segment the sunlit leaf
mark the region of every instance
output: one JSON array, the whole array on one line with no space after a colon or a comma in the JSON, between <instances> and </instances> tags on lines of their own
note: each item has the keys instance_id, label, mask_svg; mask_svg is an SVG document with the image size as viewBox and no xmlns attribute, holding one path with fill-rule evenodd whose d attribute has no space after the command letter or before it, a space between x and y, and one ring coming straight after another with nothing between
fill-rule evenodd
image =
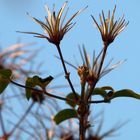
<instances>
[{"instance_id":1,"label":"sunlit leaf","mask_svg":"<svg viewBox=\"0 0 140 140\"><path fill-rule=\"evenodd\" d=\"M103 97L104 99L106 97L107 93L104 89L100 88L95 88L92 93L92 95L99 95Z\"/></svg>"},{"instance_id":2,"label":"sunlit leaf","mask_svg":"<svg viewBox=\"0 0 140 140\"><path fill-rule=\"evenodd\" d=\"M114 91L114 89L110 86L104 86L100 88L104 90Z\"/></svg>"},{"instance_id":3,"label":"sunlit leaf","mask_svg":"<svg viewBox=\"0 0 140 140\"><path fill-rule=\"evenodd\" d=\"M78 115L76 111L77 110L71 109L66 109L62 110L55 115L54 120L57 125L64 121L69 119L72 118L77 118L78 116Z\"/></svg>"},{"instance_id":4,"label":"sunlit leaf","mask_svg":"<svg viewBox=\"0 0 140 140\"><path fill-rule=\"evenodd\" d=\"M9 69L4 69L0 70L0 93L2 93L6 88L10 82L10 78L12 74L12 71Z\"/></svg>"},{"instance_id":5,"label":"sunlit leaf","mask_svg":"<svg viewBox=\"0 0 140 140\"><path fill-rule=\"evenodd\" d=\"M99 95L103 97L104 99L109 101L111 98L109 97L112 97L113 92L114 94L114 89L110 86L102 86L104 87L96 88L94 89L92 95Z\"/></svg>"},{"instance_id":6,"label":"sunlit leaf","mask_svg":"<svg viewBox=\"0 0 140 140\"><path fill-rule=\"evenodd\" d=\"M124 89L114 92L111 98L112 99L119 97L128 97L133 98L140 99L140 94L138 94L133 91L129 89Z\"/></svg>"}]
</instances>

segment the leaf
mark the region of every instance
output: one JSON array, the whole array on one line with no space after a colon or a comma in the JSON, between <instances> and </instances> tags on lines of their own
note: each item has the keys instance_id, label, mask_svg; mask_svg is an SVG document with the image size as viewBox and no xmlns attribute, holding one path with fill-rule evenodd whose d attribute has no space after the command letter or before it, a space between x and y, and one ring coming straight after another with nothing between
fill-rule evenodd
<instances>
[{"instance_id":1,"label":"leaf","mask_svg":"<svg viewBox=\"0 0 140 140\"><path fill-rule=\"evenodd\" d=\"M110 86L104 86L102 87L101 88L101 89L106 90L114 91L114 89Z\"/></svg>"},{"instance_id":2,"label":"leaf","mask_svg":"<svg viewBox=\"0 0 140 140\"><path fill-rule=\"evenodd\" d=\"M41 87L42 89L46 87L53 79L53 77L51 76L47 77L43 79L38 76L34 76L33 79L35 84Z\"/></svg>"},{"instance_id":3,"label":"leaf","mask_svg":"<svg viewBox=\"0 0 140 140\"><path fill-rule=\"evenodd\" d=\"M70 105L70 106L74 108L76 106L76 102L74 102L75 98L75 94L71 92L72 93L70 93L66 96L66 100L67 99L73 100L71 101L67 100L66 103ZM77 96L79 97L78 93Z\"/></svg>"},{"instance_id":4,"label":"leaf","mask_svg":"<svg viewBox=\"0 0 140 140\"><path fill-rule=\"evenodd\" d=\"M26 81L25 87L26 85L27 89L26 87L26 98L29 100L32 94L32 90L27 87L32 87L31 88L35 87L35 84L33 78L29 78L29 76Z\"/></svg>"},{"instance_id":5,"label":"leaf","mask_svg":"<svg viewBox=\"0 0 140 140\"><path fill-rule=\"evenodd\" d=\"M43 79L36 75L32 77L28 77L26 81L26 88L27 86L26 91L26 98L29 100L32 94L32 89L27 88L29 87L34 88L34 87L39 86L41 88L43 89L41 90L44 90L48 84L52 81L53 77L51 76L47 77Z\"/></svg>"},{"instance_id":6,"label":"leaf","mask_svg":"<svg viewBox=\"0 0 140 140\"><path fill-rule=\"evenodd\" d=\"M12 71L9 69L4 69L0 70L0 93L2 93L6 88L10 82L10 78L12 74Z\"/></svg>"},{"instance_id":7,"label":"leaf","mask_svg":"<svg viewBox=\"0 0 140 140\"><path fill-rule=\"evenodd\" d=\"M114 94L114 89L110 86L102 86L104 87L96 88L94 89L92 95L98 95L102 96L105 100L110 100L110 95L112 97L113 92Z\"/></svg>"},{"instance_id":8,"label":"leaf","mask_svg":"<svg viewBox=\"0 0 140 140\"><path fill-rule=\"evenodd\" d=\"M53 77L51 76L49 76L43 79L41 77L40 82L46 87L53 79Z\"/></svg>"},{"instance_id":9,"label":"leaf","mask_svg":"<svg viewBox=\"0 0 140 140\"><path fill-rule=\"evenodd\" d=\"M92 95L99 95L105 98L107 94L107 93L104 89L100 88L95 88L92 93Z\"/></svg>"},{"instance_id":10,"label":"leaf","mask_svg":"<svg viewBox=\"0 0 140 140\"><path fill-rule=\"evenodd\" d=\"M124 89L114 92L111 98L112 99L119 97L128 97L133 98L140 99L140 95L129 89Z\"/></svg>"},{"instance_id":11,"label":"leaf","mask_svg":"<svg viewBox=\"0 0 140 140\"><path fill-rule=\"evenodd\" d=\"M55 115L54 120L57 125L64 121L69 119L72 118L77 118L78 116L78 115L76 111L77 110L71 109L66 109L62 110Z\"/></svg>"}]
</instances>

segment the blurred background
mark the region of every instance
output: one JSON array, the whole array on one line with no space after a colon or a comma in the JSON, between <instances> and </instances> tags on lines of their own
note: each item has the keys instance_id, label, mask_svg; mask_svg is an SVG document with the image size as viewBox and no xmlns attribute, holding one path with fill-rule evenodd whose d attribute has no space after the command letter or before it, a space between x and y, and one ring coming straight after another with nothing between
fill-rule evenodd
<instances>
[{"instance_id":1,"label":"blurred background","mask_svg":"<svg viewBox=\"0 0 140 140\"><path fill-rule=\"evenodd\" d=\"M139 25L140 19L139 9L140 1L136 0L132 1L115 1L109 0L105 1L91 0L69 0L67 8L69 6L68 18L77 11L82 8L88 5L88 8L73 20L77 22L74 27L64 38L61 45L65 60L67 60L74 65L79 64L82 62L78 48L78 45L82 46L83 43L86 48L89 55L92 55L93 49L98 53L102 48L102 41L100 35L95 26L91 17L92 14L99 22L99 12L100 14L102 9L107 14L108 10L113 10L114 6L117 5L116 13L116 17L121 17L124 13L126 21L129 21L129 24L125 30L115 39L114 43L110 45L107 56L106 63L113 58L113 64L121 60L127 60L126 62L104 77L98 84L98 86L112 86L115 90L124 89L131 89L138 93L140 92L140 86L139 88L140 78L140 66L139 62L140 58L139 35L140 29ZM1 51L10 46L18 42L31 43L35 43L35 45L28 46L31 52L39 49L39 53L34 56L34 60L32 61L35 66L29 65L24 66L24 68L35 67L35 70L39 68L38 64L43 63L39 70L44 74L40 74L43 76L51 75L54 76L58 74L63 72L60 62L55 56L57 53L56 49L53 45L48 43L46 40L35 38L31 35L21 34L15 31L31 31L41 33L43 33L42 29L27 16L26 12L30 13L34 17L43 21L47 13L45 10L44 5L47 4L50 8L53 8L53 4L55 4L57 9L59 9L65 1L64 0L58 1L60 0L0 0L0 45ZM122 122L128 121L129 122L125 125L115 133L114 137L106 138L112 140L125 140L140 139L140 133L139 135L140 125L139 119L140 117L140 101L138 100L126 98L119 98L112 100L111 104L103 104L93 105L92 110L93 116L102 110L104 122L101 132L101 134L109 129L116 124ZM80 88L79 85L79 78L76 71L72 67L68 66L68 68L71 73L71 78L75 85L78 92ZM55 85L66 85L67 87L67 82L62 75L57 78L53 83ZM59 93L69 93L70 88L58 88ZM99 122L99 120L95 120L93 123L93 127L96 131L96 126ZM64 108L65 103L61 103L62 107Z\"/></svg>"}]
</instances>

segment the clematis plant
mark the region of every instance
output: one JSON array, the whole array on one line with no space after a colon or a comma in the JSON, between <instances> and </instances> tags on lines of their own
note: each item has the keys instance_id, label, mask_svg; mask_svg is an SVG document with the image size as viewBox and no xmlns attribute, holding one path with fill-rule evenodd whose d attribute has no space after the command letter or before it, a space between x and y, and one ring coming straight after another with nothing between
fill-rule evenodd
<instances>
[{"instance_id":1,"label":"clematis plant","mask_svg":"<svg viewBox=\"0 0 140 140\"><path fill-rule=\"evenodd\" d=\"M103 46L101 50L97 56L93 54L92 60L90 60L86 49L83 46L83 50L84 51L80 50L81 57L83 62L83 64L77 67L73 67L77 69L76 73L80 80L80 87L81 85L80 91L76 91L70 78L70 73L67 69L66 64L73 65L66 61L63 57L61 50L60 44L66 33L76 24L71 21L78 15L88 7L86 7L73 14L69 20L65 22L65 20L68 11L63 15L65 8L68 2L65 2L56 15L55 9L51 12L46 4L45 8L48 14L45 18L45 23L33 17L28 14L31 18L34 21L42 27L45 33L46 34L42 34L34 32L21 32L23 33L32 34L36 37L45 39L56 46L62 65L65 75L65 77L68 82L71 92L66 95L66 97L62 97L49 92L46 89L53 79L53 77L51 76L44 78L42 78L36 75L32 77L28 77L26 80L26 84L24 85L17 83L12 79L12 71L6 70L0 71L0 82L5 79L9 81L7 83L4 87L1 83L0 85L2 93L9 83L12 83L23 88L25 88L26 96L28 100L31 98L36 102L44 103L44 96L41 96L44 94L52 98L58 99L63 101L72 107L71 108L67 108L60 111L53 117L53 119L57 125L64 121L73 118L77 119L79 122L79 140L86 140L86 133L88 129L92 126L89 119L91 111L90 109L92 104L103 103L111 103L112 100L118 97L129 97L133 98L140 99L140 95L129 89L124 89L117 91L114 90L114 88L108 85L107 86L97 87L97 84L103 76L107 74L112 70L122 63L124 61L120 61L116 64L110 67L110 62L106 67L104 64L108 47L115 39L126 27L129 23L125 21L124 16L123 16L116 21L115 16L116 5L111 16L109 10L107 18L103 12L99 16L100 20L99 24L92 15L92 18L98 29L100 33L102 38ZM95 95L99 95L104 99L100 100L93 100Z\"/></svg>"},{"instance_id":2,"label":"clematis plant","mask_svg":"<svg viewBox=\"0 0 140 140\"><path fill-rule=\"evenodd\" d=\"M42 27L46 35L38 33L32 32L22 32L24 33L35 34L35 37L42 38L46 38L49 42L54 44L54 45L58 46L66 33L75 25L75 21L73 24L72 21L77 15L79 15L84 9L88 8L86 6L85 8L78 11L74 14L73 14L69 20L64 23L65 21L65 19L67 15L68 9L67 10L65 14L63 15L65 8L68 2L67 0L60 9L57 15L56 14L55 10L53 9L52 13L47 5L45 5L45 8L47 12L47 17L45 17L45 22L43 22L39 20L34 17L31 16L27 13L31 18L34 21Z\"/></svg>"},{"instance_id":3,"label":"clematis plant","mask_svg":"<svg viewBox=\"0 0 140 140\"><path fill-rule=\"evenodd\" d=\"M47 35L39 34L41 33L29 32L22 32L20 33L34 34L36 38L37 37L40 38L44 38L48 40L49 42L54 44L57 48L59 55L61 59L62 65L65 73L65 77L67 80L70 86L72 91L74 94L76 98L76 100L78 99L77 95L75 91L72 83L69 76L70 73L68 72L64 62L64 60L60 47L60 43L64 36L75 24L76 23L72 23L72 20L79 14L88 7L86 6L85 8L78 11L74 14L71 17L64 25L64 22L68 11L68 9L62 19L62 15L66 6L68 2L66 1L60 9L56 17L56 12L54 10L51 12L48 7L49 6L45 5L45 8L49 16L45 17L46 23L44 23L41 21L35 18L30 16L32 19L42 27L44 31Z\"/></svg>"},{"instance_id":4,"label":"clematis plant","mask_svg":"<svg viewBox=\"0 0 140 140\"><path fill-rule=\"evenodd\" d=\"M107 46L113 42L116 37L117 36L125 29L129 22L126 22L124 18L124 15L120 18L117 20L116 21L115 17L116 5L113 11L111 16L110 14L110 10L108 13L108 17L106 18L103 11L102 10L102 14L99 14L100 21L99 25L98 23L94 17L93 15L92 18L94 21L94 22L96 25L100 33L105 46Z\"/></svg>"}]
</instances>

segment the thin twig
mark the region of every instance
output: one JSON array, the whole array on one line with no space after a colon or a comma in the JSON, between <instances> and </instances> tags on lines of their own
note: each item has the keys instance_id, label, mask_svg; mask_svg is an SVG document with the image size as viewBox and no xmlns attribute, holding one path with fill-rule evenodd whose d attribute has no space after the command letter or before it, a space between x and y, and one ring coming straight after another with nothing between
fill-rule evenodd
<instances>
[{"instance_id":1,"label":"thin twig","mask_svg":"<svg viewBox=\"0 0 140 140\"><path fill-rule=\"evenodd\" d=\"M14 127L11 131L10 134L11 136L19 126L23 121L32 108L34 104L34 102L32 102L24 114Z\"/></svg>"},{"instance_id":2,"label":"thin twig","mask_svg":"<svg viewBox=\"0 0 140 140\"><path fill-rule=\"evenodd\" d=\"M65 78L66 78L70 86L72 91L75 96L75 99L78 100L78 97L76 93L72 83L70 79L70 74L67 70L64 60L61 50L59 45L57 45L57 49L62 63L65 74Z\"/></svg>"},{"instance_id":3,"label":"thin twig","mask_svg":"<svg viewBox=\"0 0 140 140\"><path fill-rule=\"evenodd\" d=\"M45 91L37 89L30 87L17 83L11 79L10 80L11 83L20 87L30 89L36 91L40 93L44 93L45 94L48 96L58 99L65 101L70 100L59 96L53 95Z\"/></svg>"},{"instance_id":4,"label":"thin twig","mask_svg":"<svg viewBox=\"0 0 140 140\"><path fill-rule=\"evenodd\" d=\"M4 136L6 133L4 123L2 113L2 107L1 106L3 105L0 105L0 119L1 129Z\"/></svg>"},{"instance_id":5,"label":"thin twig","mask_svg":"<svg viewBox=\"0 0 140 140\"><path fill-rule=\"evenodd\" d=\"M92 104L104 103L109 103L109 101L105 100L99 100L95 101L90 101L87 103L91 104L94 103Z\"/></svg>"},{"instance_id":6,"label":"thin twig","mask_svg":"<svg viewBox=\"0 0 140 140\"><path fill-rule=\"evenodd\" d=\"M97 75L97 79L90 88L89 93L87 99L87 100L91 97L93 89L94 89L100 77L100 75L103 65L105 58L108 46L104 43L104 47L103 52L101 59L101 63L100 61L98 72Z\"/></svg>"},{"instance_id":7,"label":"thin twig","mask_svg":"<svg viewBox=\"0 0 140 140\"><path fill-rule=\"evenodd\" d=\"M107 47L105 43L104 46L103 54L101 60L101 61L98 72L97 76L99 79L100 75L102 68L105 58L108 46Z\"/></svg>"}]
</instances>

